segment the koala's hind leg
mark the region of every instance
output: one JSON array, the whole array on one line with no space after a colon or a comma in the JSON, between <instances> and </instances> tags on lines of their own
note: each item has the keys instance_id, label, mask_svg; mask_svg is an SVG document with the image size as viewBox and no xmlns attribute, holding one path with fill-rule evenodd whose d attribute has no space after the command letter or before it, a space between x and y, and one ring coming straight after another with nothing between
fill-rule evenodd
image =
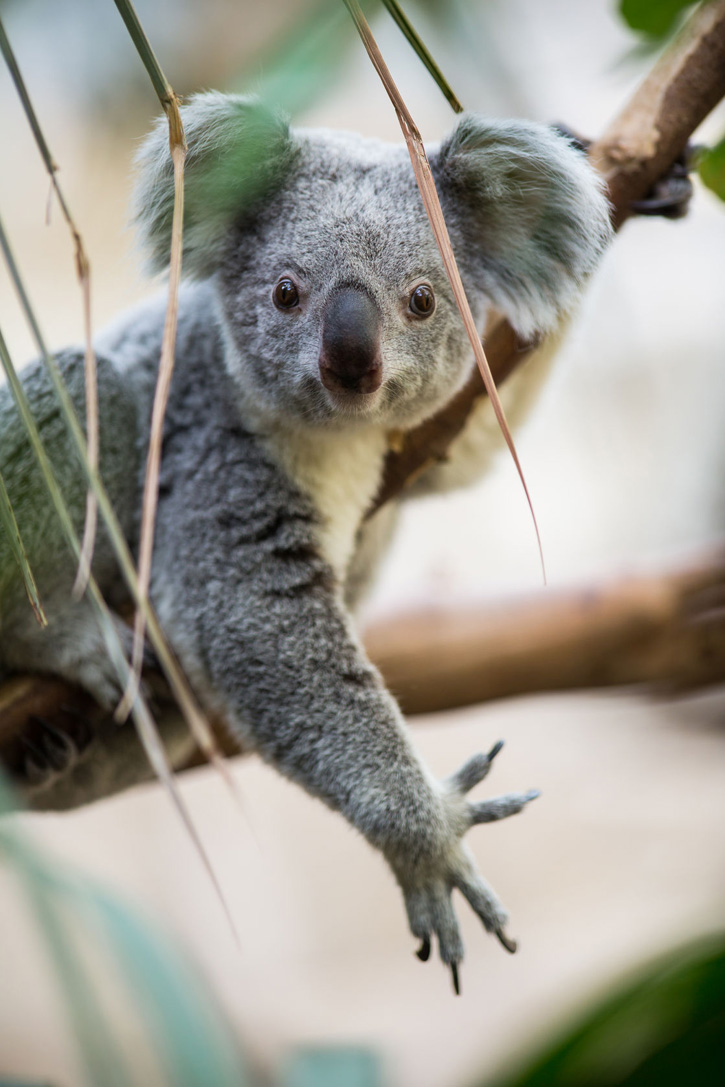
<instances>
[{"instance_id":1,"label":"koala's hind leg","mask_svg":"<svg viewBox=\"0 0 725 1087\"><path fill-rule=\"evenodd\" d=\"M30 623L13 624L12 633L4 631L0 672L48 674L84 688L91 698L74 695L71 706L60 699L52 711L34 710L8 748L0 753L0 759L26 805L35 810L64 810L80 806L155 778L132 721L119 723L112 715L123 694L121 682L110 661L101 629L88 603L71 604L65 596L62 610L54 614L52 601L44 600L49 616L49 627L41 631L29 610ZM185 764L195 746L184 720L173 702L156 698L151 707L172 766ZM127 657L131 652L132 630L118 618L113 621Z\"/></svg>"}]
</instances>

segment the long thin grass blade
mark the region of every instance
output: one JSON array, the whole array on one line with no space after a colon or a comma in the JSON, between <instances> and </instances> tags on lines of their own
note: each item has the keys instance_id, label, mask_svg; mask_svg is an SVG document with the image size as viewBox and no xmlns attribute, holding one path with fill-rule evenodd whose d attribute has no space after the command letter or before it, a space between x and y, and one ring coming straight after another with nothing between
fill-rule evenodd
<instances>
[{"instance_id":1,"label":"long thin grass blade","mask_svg":"<svg viewBox=\"0 0 725 1087\"><path fill-rule=\"evenodd\" d=\"M416 179L435 238L479 369L497 420L521 481L534 525L544 581L546 577L542 545L533 505L506 417L471 312L454 255L434 181L421 136L384 60L357 0L344 0L356 26L366 51L381 80L395 110L407 145Z\"/></svg>"},{"instance_id":2,"label":"long thin grass blade","mask_svg":"<svg viewBox=\"0 0 725 1087\"><path fill-rule=\"evenodd\" d=\"M73 240L75 255L76 273L81 288L84 320L86 411L86 421L88 442L87 453L92 470L97 471L99 448L99 435L96 360L92 344L90 266L83 242L57 178L58 166L51 154L0 17L0 47L35 139ZM83 595L89 576L95 542L97 519L97 499L93 486L88 487L83 543L73 593L78 598Z\"/></svg>"},{"instance_id":3,"label":"long thin grass blade","mask_svg":"<svg viewBox=\"0 0 725 1087\"><path fill-rule=\"evenodd\" d=\"M113 549L125 580L137 606L144 610L148 627L149 637L160 664L189 727L208 760L217 768L241 805L234 781L220 753L210 728L169 646L154 610L147 599L140 593L134 562L116 515L98 473L91 466L86 455L85 439L75 411L56 363L48 351L27 294L1 220L0 221L0 248L30 328L55 390L61 410L89 485L94 489Z\"/></svg>"},{"instance_id":4,"label":"long thin grass blade","mask_svg":"<svg viewBox=\"0 0 725 1087\"><path fill-rule=\"evenodd\" d=\"M464 108L424 43L396 0L382 0L384 5L436 83L455 113L462 113Z\"/></svg>"},{"instance_id":5,"label":"long thin grass blade","mask_svg":"<svg viewBox=\"0 0 725 1087\"><path fill-rule=\"evenodd\" d=\"M2 476L0 473L0 522L4 529L21 571L27 595L37 620L41 627L47 626L47 618L41 604L36 585L6 487Z\"/></svg>"},{"instance_id":6,"label":"long thin grass blade","mask_svg":"<svg viewBox=\"0 0 725 1087\"><path fill-rule=\"evenodd\" d=\"M150 78L156 93L165 108L172 101L176 101L176 96L163 71L140 21L132 3L128 0L114 0L139 56Z\"/></svg>"},{"instance_id":7,"label":"long thin grass blade","mask_svg":"<svg viewBox=\"0 0 725 1087\"><path fill-rule=\"evenodd\" d=\"M238 936L225 898L187 808L180 794L162 742L144 699L139 691L135 697L131 710L141 742L155 772L167 790L209 875L237 942ZM23 421L33 452L36 458L71 552L78 560L81 546L66 504L56 480L26 396L0 330L0 359L12 394ZM109 611L94 577L91 572L88 583L88 594L100 624L109 655L118 675L122 687L129 683L130 669L125 659L122 646Z\"/></svg>"}]
</instances>

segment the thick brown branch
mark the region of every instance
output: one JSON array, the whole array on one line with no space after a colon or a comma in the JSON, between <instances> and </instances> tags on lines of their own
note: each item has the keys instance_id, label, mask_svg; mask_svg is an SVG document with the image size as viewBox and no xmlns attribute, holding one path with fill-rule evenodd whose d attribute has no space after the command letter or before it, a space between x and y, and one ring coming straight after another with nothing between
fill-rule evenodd
<instances>
[{"instance_id":1,"label":"thick brown branch","mask_svg":"<svg viewBox=\"0 0 725 1087\"><path fill-rule=\"evenodd\" d=\"M589 151L593 163L606 179L613 208L613 222L618 227L627 218L632 201L641 199L682 153L691 135L706 116L725 95L725 2L719 1L702 4L602 136Z\"/></svg>"},{"instance_id":2,"label":"thick brown branch","mask_svg":"<svg viewBox=\"0 0 725 1087\"><path fill-rule=\"evenodd\" d=\"M645 196L653 184L671 168L699 124L725 94L725 0L717 0L700 6L602 137L590 147L590 158L606 178L615 228L619 228L629 215L632 202ZM389 452L383 483L371 513L404 489L435 461L445 459L447 449L463 428L478 397L486 395L483 383L475 371L462 391L436 415L405 435L395 450ZM484 347L495 382L499 384L530 354L530 345L521 340L507 322L502 320L487 335Z\"/></svg>"}]
</instances>

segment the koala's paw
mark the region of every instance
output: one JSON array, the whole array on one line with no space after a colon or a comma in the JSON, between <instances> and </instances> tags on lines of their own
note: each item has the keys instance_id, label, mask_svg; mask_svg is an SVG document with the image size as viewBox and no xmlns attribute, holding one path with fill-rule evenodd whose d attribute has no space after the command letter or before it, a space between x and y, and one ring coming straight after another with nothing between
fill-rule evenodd
<instances>
[{"instance_id":1,"label":"koala's paw","mask_svg":"<svg viewBox=\"0 0 725 1087\"><path fill-rule=\"evenodd\" d=\"M122 701L125 691L125 687L109 655L104 641L94 627L93 638L85 642L80 639L73 659L68 660L63 669L64 678L72 680L91 694L101 707L110 714L114 712ZM133 637L133 628L115 615L111 618L127 662L132 659ZM149 647L144 645L143 666L153 665L154 657ZM141 690L145 697L150 693L142 681Z\"/></svg>"},{"instance_id":2,"label":"koala's paw","mask_svg":"<svg viewBox=\"0 0 725 1087\"><path fill-rule=\"evenodd\" d=\"M29 728L21 738L22 752L17 778L19 786L29 794L43 791L73 771L94 738L92 727L81 718L73 722L73 734L43 717L32 715L29 719Z\"/></svg>"},{"instance_id":3,"label":"koala's paw","mask_svg":"<svg viewBox=\"0 0 725 1087\"><path fill-rule=\"evenodd\" d=\"M504 932L507 913L492 890L478 873L473 857L461 839L471 826L495 821L519 812L540 794L536 790L500 796L486 801L470 802L465 795L486 777L503 743L499 741L488 754L474 755L454 774L441 784L446 830L443 841L433 853L405 867L396 864L396 875L403 890L411 932L422 941L417 955L424 962L430 957L432 935L437 937L441 960L450 967L455 993L459 994L459 965L463 957L463 945L451 898L454 887L461 892L489 932L494 933L507 951L514 953L517 945Z\"/></svg>"}]
</instances>

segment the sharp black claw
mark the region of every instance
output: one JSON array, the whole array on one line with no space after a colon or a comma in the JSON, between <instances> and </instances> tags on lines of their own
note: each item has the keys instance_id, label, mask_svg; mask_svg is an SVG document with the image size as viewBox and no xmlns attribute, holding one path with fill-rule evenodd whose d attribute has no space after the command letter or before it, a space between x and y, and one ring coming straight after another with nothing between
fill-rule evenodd
<instances>
[{"instance_id":1,"label":"sharp black claw","mask_svg":"<svg viewBox=\"0 0 725 1087\"><path fill-rule=\"evenodd\" d=\"M431 948L430 938L426 936L423 939L421 945L416 954L420 961L425 962L429 959Z\"/></svg>"},{"instance_id":2,"label":"sharp black claw","mask_svg":"<svg viewBox=\"0 0 725 1087\"><path fill-rule=\"evenodd\" d=\"M488 761L492 762L504 746L504 741L500 740L492 747L487 756Z\"/></svg>"},{"instance_id":3,"label":"sharp black claw","mask_svg":"<svg viewBox=\"0 0 725 1087\"><path fill-rule=\"evenodd\" d=\"M457 996L461 995L460 994L460 983L458 969L458 965L455 961L451 965L451 971L454 991Z\"/></svg>"},{"instance_id":4,"label":"sharp black claw","mask_svg":"<svg viewBox=\"0 0 725 1087\"><path fill-rule=\"evenodd\" d=\"M495 934L501 944L511 955L517 951L517 942L509 938L501 928L495 929Z\"/></svg>"}]
</instances>

